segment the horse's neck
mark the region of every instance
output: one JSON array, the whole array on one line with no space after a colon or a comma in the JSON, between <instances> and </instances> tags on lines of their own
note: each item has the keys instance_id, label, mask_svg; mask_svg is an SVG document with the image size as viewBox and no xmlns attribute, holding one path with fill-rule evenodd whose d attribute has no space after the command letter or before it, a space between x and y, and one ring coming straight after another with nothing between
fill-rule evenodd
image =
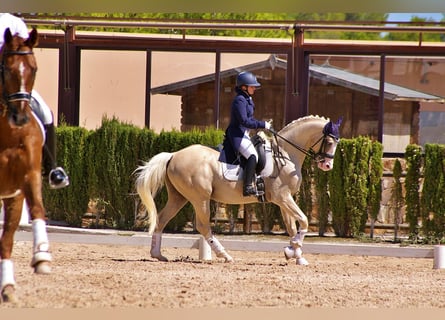
<instances>
[{"instance_id":1,"label":"horse's neck","mask_svg":"<svg viewBox=\"0 0 445 320\"><path fill-rule=\"evenodd\" d=\"M318 122L306 122L286 129L284 132L280 132L280 135L289 141L305 150L309 150L313 145L320 137L322 133L323 124L318 125ZM281 148L286 151L288 155L291 160L296 166L301 168L302 165L306 156L306 154L282 139L279 139L278 143Z\"/></svg>"}]
</instances>

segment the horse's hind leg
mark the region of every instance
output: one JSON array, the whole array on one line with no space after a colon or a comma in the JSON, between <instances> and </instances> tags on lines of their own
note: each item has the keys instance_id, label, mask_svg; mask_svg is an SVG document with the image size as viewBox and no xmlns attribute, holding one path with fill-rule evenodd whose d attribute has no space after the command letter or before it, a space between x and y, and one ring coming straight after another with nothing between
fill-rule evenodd
<instances>
[{"instance_id":1,"label":"horse's hind leg","mask_svg":"<svg viewBox=\"0 0 445 320\"><path fill-rule=\"evenodd\" d=\"M154 232L151 239L151 245L150 254L152 258L156 258L160 261L169 261L166 257L162 255L161 251L162 233L165 227L168 223L178 212L187 202L187 201L171 184L167 179L166 184L168 195L168 200L164 208L159 212L158 217L158 222Z\"/></svg>"},{"instance_id":2,"label":"horse's hind leg","mask_svg":"<svg viewBox=\"0 0 445 320\"><path fill-rule=\"evenodd\" d=\"M42 203L41 190L40 170L35 170L29 174L30 178L30 183L26 185L24 191L32 222L33 242L33 256L31 262L31 267L33 267L36 274L47 274L51 272L51 268L50 263L52 259L49 249L49 242L46 229L46 219L45 217L46 213Z\"/></svg>"},{"instance_id":3,"label":"horse's hind leg","mask_svg":"<svg viewBox=\"0 0 445 320\"><path fill-rule=\"evenodd\" d=\"M196 215L196 228L205 239L215 253L217 257L225 259L225 262L233 262L233 258L227 253L225 249L216 237L212 234L210 226L210 200L204 200L200 201L196 201L192 202Z\"/></svg>"},{"instance_id":4,"label":"horse's hind leg","mask_svg":"<svg viewBox=\"0 0 445 320\"><path fill-rule=\"evenodd\" d=\"M46 230L46 224L45 220L41 219L32 219L33 241L33 255L31 263L31 267L33 267L35 273L40 274L47 274L51 273L51 268L50 263L52 259L51 255L49 251L49 242Z\"/></svg>"}]
</instances>

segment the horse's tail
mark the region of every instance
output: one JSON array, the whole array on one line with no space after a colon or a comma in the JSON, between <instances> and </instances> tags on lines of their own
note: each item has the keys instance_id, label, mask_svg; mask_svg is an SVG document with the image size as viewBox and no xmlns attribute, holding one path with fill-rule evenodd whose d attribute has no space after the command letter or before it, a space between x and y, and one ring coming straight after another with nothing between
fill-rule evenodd
<instances>
[{"instance_id":1,"label":"horse's tail","mask_svg":"<svg viewBox=\"0 0 445 320\"><path fill-rule=\"evenodd\" d=\"M145 162L135 170L136 179L135 184L137 192L148 213L150 226L148 232L150 235L154 232L157 222L157 211L154 199L157 193L165 183L165 177L167 165L173 154L171 153L163 152L154 156L147 162Z\"/></svg>"}]
</instances>

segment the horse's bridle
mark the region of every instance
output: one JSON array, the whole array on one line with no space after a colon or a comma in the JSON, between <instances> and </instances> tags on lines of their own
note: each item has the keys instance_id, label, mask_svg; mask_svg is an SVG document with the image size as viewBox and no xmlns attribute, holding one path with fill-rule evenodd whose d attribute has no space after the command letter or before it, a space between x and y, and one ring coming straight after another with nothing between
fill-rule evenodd
<instances>
[{"instance_id":1,"label":"horse's bridle","mask_svg":"<svg viewBox=\"0 0 445 320\"><path fill-rule=\"evenodd\" d=\"M7 107L1 112L4 116L7 111L11 106L10 102L23 101L29 103L31 99L31 92L23 92L19 91L11 94L7 94L4 89L5 87L5 63L4 59L6 56L17 55L34 55L33 50L23 51L9 50L11 51L6 51L2 53L2 60L0 66L1 79L2 83L1 84L3 88L3 94L1 104Z\"/></svg>"},{"instance_id":2,"label":"horse's bridle","mask_svg":"<svg viewBox=\"0 0 445 320\"><path fill-rule=\"evenodd\" d=\"M332 138L338 142L339 138L331 133L327 133L323 128L323 134L308 150L296 144L279 134L273 129L268 129L274 136L278 148L278 138L283 140L316 162L319 163L326 161L326 158L330 159L334 159L334 154L324 152L325 145L328 137ZM322 141L320 145L319 150L316 154L313 147Z\"/></svg>"}]
</instances>

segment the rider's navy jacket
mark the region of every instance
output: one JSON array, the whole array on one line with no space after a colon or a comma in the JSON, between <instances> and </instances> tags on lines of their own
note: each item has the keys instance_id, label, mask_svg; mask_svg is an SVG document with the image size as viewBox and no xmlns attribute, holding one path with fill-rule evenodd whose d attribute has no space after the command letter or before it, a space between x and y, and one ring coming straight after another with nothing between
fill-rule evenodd
<instances>
[{"instance_id":1,"label":"rider's navy jacket","mask_svg":"<svg viewBox=\"0 0 445 320\"><path fill-rule=\"evenodd\" d=\"M229 125L226 130L223 144L225 155L225 162L230 163L234 163L237 157L238 150L242 139L246 130L253 129L265 128L265 121L254 119L254 112L255 106L251 96L246 92L236 87L237 94L232 103L231 110L231 116ZM222 155L219 160L224 160Z\"/></svg>"}]
</instances>

